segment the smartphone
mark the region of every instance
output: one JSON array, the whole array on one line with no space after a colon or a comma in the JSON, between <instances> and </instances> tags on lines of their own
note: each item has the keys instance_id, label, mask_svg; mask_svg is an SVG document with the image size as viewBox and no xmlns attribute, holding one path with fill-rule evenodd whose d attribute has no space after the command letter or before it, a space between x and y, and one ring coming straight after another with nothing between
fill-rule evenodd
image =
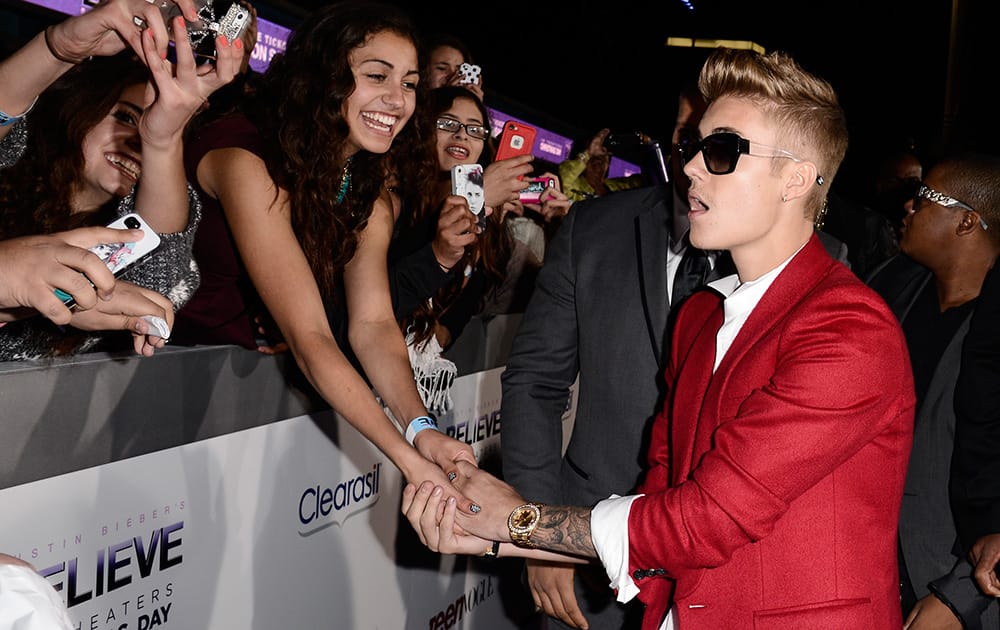
<instances>
[{"instance_id":1,"label":"smartphone","mask_svg":"<svg viewBox=\"0 0 1000 630\"><path fill-rule=\"evenodd\" d=\"M107 227L119 229L141 229L144 237L139 241L131 243L112 243L100 244L90 248L90 251L97 255L106 265L116 277L120 276L125 270L146 257L160 245L160 237L138 214L130 213L107 225ZM74 298L69 294L59 289L55 289L56 294L69 308L75 304Z\"/></svg>"},{"instance_id":2,"label":"smartphone","mask_svg":"<svg viewBox=\"0 0 1000 630\"><path fill-rule=\"evenodd\" d=\"M477 216L477 225L482 229L486 229L485 196L483 185L483 167L478 164L460 164L452 167L451 171L452 189L452 194L464 197L468 202L470 211Z\"/></svg>"},{"instance_id":3,"label":"smartphone","mask_svg":"<svg viewBox=\"0 0 1000 630\"><path fill-rule=\"evenodd\" d=\"M547 177L535 177L526 179L528 186L520 191L519 198L522 203L538 204L542 193L549 188L555 187L556 183L555 178Z\"/></svg>"},{"instance_id":4,"label":"smartphone","mask_svg":"<svg viewBox=\"0 0 1000 630\"><path fill-rule=\"evenodd\" d=\"M219 35L224 35L230 43L239 39L249 26L251 15L249 9L236 2L215 4L210 0L194 0L199 19L193 22L185 20L188 37L196 57L202 59L215 59L216 54L214 40ZM182 15L181 9L171 0L150 0L157 3L171 40L174 38L172 28L174 18ZM225 13L219 19L215 10L228 7Z\"/></svg>"},{"instance_id":5,"label":"smartphone","mask_svg":"<svg viewBox=\"0 0 1000 630\"><path fill-rule=\"evenodd\" d=\"M521 155L531 154L537 132L535 128L523 123L509 121L504 124L499 140L497 152L494 159L497 161Z\"/></svg>"},{"instance_id":6,"label":"smartphone","mask_svg":"<svg viewBox=\"0 0 1000 630\"><path fill-rule=\"evenodd\" d=\"M459 77L459 84L477 84L480 82L481 72L481 67L477 65L468 63L462 63L459 67L458 71Z\"/></svg>"}]
</instances>

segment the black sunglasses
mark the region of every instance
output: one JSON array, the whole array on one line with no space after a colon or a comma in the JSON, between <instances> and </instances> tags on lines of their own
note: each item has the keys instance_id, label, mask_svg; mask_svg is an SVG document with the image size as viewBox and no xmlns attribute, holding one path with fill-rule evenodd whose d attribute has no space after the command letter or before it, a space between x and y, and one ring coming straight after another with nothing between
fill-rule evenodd
<instances>
[{"instance_id":1,"label":"black sunglasses","mask_svg":"<svg viewBox=\"0 0 1000 630\"><path fill-rule=\"evenodd\" d=\"M740 155L746 155L756 157L787 158L797 162L803 161L789 151L754 142L754 151L751 151L751 141L729 131L712 134L698 141L691 138L682 137L678 145L683 163L688 163L700 152L703 156L706 168L709 173L716 175L730 174L735 171ZM821 185L825 182L823 176L816 176L817 185Z\"/></svg>"}]
</instances>

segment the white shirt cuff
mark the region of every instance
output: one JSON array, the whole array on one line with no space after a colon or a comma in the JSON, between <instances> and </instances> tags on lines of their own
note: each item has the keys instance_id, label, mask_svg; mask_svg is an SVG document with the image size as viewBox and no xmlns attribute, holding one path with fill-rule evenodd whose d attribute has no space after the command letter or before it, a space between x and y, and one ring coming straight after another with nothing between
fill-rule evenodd
<instances>
[{"instance_id":1,"label":"white shirt cuff","mask_svg":"<svg viewBox=\"0 0 1000 630\"><path fill-rule=\"evenodd\" d=\"M607 571L611 588L616 590L618 601L624 603L635 597L640 592L629 572L629 548L628 519L632 502L641 495L634 495L623 497L615 494L610 497L597 503L591 513L591 538L598 556Z\"/></svg>"}]
</instances>

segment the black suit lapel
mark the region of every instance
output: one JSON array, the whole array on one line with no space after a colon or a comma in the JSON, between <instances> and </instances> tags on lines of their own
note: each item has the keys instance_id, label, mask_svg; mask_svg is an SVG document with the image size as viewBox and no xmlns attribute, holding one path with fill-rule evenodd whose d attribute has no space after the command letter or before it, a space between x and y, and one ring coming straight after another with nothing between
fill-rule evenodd
<instances>
[{"instance_id":1,"label":"black suit lapel","mask_svg":"<svg viewBox=\"0 0 1000 630\"><path fill-rule=\"evenodd\" d=\"M648 331L655 355L662 363L664 339L669 311L666 287L667 278L666 269L666 255L669 236L668 224L670 213L668 194L660 197L656 204L636 217L636 249L640 273L639 280Z\"/></svg>"}]
</instances>

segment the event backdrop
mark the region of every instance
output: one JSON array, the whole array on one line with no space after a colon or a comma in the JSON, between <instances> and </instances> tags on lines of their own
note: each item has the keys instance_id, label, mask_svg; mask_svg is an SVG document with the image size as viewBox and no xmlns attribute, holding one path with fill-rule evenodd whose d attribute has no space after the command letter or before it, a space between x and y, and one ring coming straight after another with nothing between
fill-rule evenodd
<instances>
[{"instance_id":1,"label":"event backdrop","mask_svg":"<svg viewBox=\"0 0 1000 630\"><path fill-rule=\"evenodd\" d=\"M1 490L0 531L2 550L32 562L64 596L78 628L94 630L201 629L217 630L452 628L501 629L518 627L526 597L518 592L516 560L486 564L474 559L443 557L425 551L398 513L402 478L389 461L343 420L328 411L276 422ZM441 419L443 429L470 443L487 467L496 464L501 426L499 368L458 378L453 394L455 408ZM568 432L574 405L570 403L564 425Z\"/></svg>"}]
</instances>

